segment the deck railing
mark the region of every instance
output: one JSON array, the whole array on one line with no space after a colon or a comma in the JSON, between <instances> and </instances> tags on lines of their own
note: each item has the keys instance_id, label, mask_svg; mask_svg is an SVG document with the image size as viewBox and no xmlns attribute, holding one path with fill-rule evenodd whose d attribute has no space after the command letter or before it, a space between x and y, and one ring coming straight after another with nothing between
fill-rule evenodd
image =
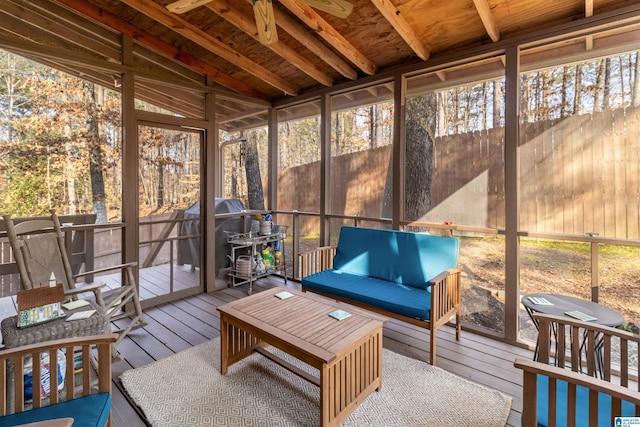
<instances>
[{"instance_id":1,"label":"deck railing","mask_svg":"<svg viewBox=\"0 0 640 427\"><path fill-rule=\"evenodd\" d=\"M114 223L99 225L91 223L96 220L94 215L79 215L75 216L61 216L61 222L71 222L75 224L67 230L67 245L75 272L86 271L120 261L121 245L120 232L124 224ZM239 218L244 231L248 231L257 214L272 214L276 223L288 225L288 236L285 242L286 274L289 278L300 278L299 254L303 251L335 242L320 242L320 214L316 212L306 212L291 210L264 211L258 210L246 210L241 212L219 214L215 215L217 220L228 218ZM640 241L624 239L602 237L594 234L576 235L519 231L518 237L553 242L583 243L590 245L590 286L591 300L599 303L601 298L600 275L600 248L604 245L635 247L640 247ZM475 227L446 223L414 222L401 222L401 228L408 230L424 230L445 235L466 236L496 236L505 235L504 230ZM11 253L7 240L2 238L4 227L0 220L0 296L14 295L18 288L17 268L11 257ZM331 214L323 217L330 225L327 239L336 240L340 225L380 227L390 227L392 220L356 215L339 215ZM172 250L188 239L198 237L190 233L186 235L173 232L171 236L165 235L156 229L140 237L149 249L145 251L146 258L140 262L146 264L154 253L154 247L158 247L171 240ZM140 222L140 227L147 227L155 223L174 226L182 224L186 219L175 217L168 218L163 217ZM180 250L178 250L178 257L167 257L166 262L180 261ZM18 222L25 219L15 218Z\"/></svg>"}]
</instances>

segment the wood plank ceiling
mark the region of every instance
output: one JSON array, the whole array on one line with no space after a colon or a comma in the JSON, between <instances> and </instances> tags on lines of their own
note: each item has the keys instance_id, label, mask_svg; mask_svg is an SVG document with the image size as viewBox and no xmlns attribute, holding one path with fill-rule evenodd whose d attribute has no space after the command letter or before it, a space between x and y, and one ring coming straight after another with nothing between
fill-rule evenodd
<instances>
[{"instance_id":1,"label":"wood plank ceiling","mask_svg":"<svg viewBox=\"0 0 640 427\"><path fill-rule=\"evenodd\" d=\"M98 70L89 60L121 63L120 37L123 33L134 40L137 65L148 71L149 77L168 72L167 86L160 89L141 80L138 96L152 100L160 94L167 98L162 105L186 115L200 116L197 105L202 99L197 90L179 86L180 79L202 84L205 75L222 87L245 98L271 102L286 97L350 81L460 50L497 42L597 14L640 4L640 0L629 1L613 0L351 0L353 11L345 20L325 13L296 0L272 0L279 41L268 46L260 43L252 9L252 0L213 0L183 14L172 13L165 7L171 0L3 0L0 5L0 47L28 56L108 85L114 85L113 73ZM229 98L220 114L236 114L250 108ZM72 62L67 58L71 52L77 52L80 60ZM33 49L32 43L40 44L41 50Z\"/></svg>"}]
</instances>

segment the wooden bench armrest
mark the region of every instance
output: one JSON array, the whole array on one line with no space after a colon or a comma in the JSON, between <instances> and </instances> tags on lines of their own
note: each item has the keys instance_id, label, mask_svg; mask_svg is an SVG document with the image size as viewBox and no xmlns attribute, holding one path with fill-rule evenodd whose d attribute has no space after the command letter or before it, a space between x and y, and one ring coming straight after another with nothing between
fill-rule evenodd
<instances>
[{"instance_id":1,"label":"wooden bench armrest","mask_svg":"<svg viewBox=\"0 0 640 427\"><path fill-rule=\"evenodd\" d=\"M336 247L332 246L324 246L299 254L301 277L305 277L309 275L329 269L333 267L333 260L336 253Z\"/></svg>"},{"instance_id":2,"label":"wooden bench armrest","mask_svg":"<svg viewBox=\"0 0 640 427\"><path fill-rule=\"evenodd\" d=\"M25 356L31 355L38 362L42 353L48 353L51 360L57 360L57 349L66 349L65 356L66 367L64 382L66 391L64 400L70 400L98 392L106 392L111 393L112 373L112 345L117 339L117 334L103 334L91 336L67 338L42 342L6 349L0 350L0 418L8 413L7 402L7 382L9 378L7 374L8 362L12 361L12 372L23 373L25 364ZM24 383L19 375L14 382L14 392L15 413L25 412L24 393ZM74 373L74 360L78 357L74 350L80 348L82 370L82 391L76 391L76 377ZM40 363L33 363L32 390L41 390L43 380ZM32 404L33 408L40 408L45 404L39 392L34 392ZM92 387L92 371L89 367L94 359L96 362L97 388ZM58 363L49 363L50 378L58 378ZM58 393L51 393L49 397L49 404L54 405L60 401ZM93 346L97 346L96 352L92 351Z\"/></svg>"},{"instance_id":3,"label":"wooden bench armrest","mask_svg":"<svg viewBox=\"0 0 640 427\"><path fill-rule=\"evenodd\" d=\"M518 358L514 362L515 367L523 370L523 405L522 426L537 425L537 376L541 374L549 377L549 384L555 380L562 380L570 384L570 388L576 386L582 386L594 392L604 393L612 397L612 407L619 406L621 400L626 400L636 405L640 405L640 392L594 377L566 369L530 360ZM596 410L599 405L593 405Z\"/></svg>"},{"instance_id":4,"label":"wooden bench armrest","mask_svg":"<svg viewBox=\"0 0 640 427\"><path fill-rule=\"evenodd\" d=\"M458 317L460 314L461 296L460 281L460 275L462 270L459 268L455 268L444 271L435 277L430 281L431 287L431 322L435 325L439 325L448 321L451 315L452 310L456 310Z\"/></svg>"}]
</instances>

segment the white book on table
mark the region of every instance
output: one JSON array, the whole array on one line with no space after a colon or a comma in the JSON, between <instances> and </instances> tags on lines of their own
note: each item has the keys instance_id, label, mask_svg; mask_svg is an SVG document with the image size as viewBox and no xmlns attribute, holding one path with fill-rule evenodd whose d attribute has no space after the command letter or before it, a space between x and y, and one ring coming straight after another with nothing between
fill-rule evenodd
<instances>
[{"instance_id":1,"label":"white book on table","mask_svg":"<svg viewBox=\"0 0 640 427\"><path fill-rule=\"evenodd\" d=\"M84 311L73 313L73 314L66 318L66 321L70 321L84 319L91 317L96 311L97 310L88 310Z\"/></svg>"},{"instance_id":2,"label":"white book on table","mask_svg":"<svg viewBox=\"0 0 640 427\"><path fill-rule=\"evenodd\" d=\"M91 304L86 300L74 300L76 301L71 301L66 303L62 305L63 308L67 310L72 310Z\"/></svg>"}]
</instances>

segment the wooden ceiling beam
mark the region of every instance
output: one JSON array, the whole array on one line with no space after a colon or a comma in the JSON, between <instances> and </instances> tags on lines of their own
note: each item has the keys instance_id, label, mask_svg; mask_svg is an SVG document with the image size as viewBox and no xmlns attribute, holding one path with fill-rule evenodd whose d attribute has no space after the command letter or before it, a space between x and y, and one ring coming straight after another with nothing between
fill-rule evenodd
<instances>
[{"instance_id":1,"label":"wooden ceiling beam","mask_svg":"<svg viewBox=\"0 0 640 427\"><path fill-rule=\"evenodd\" d=\"M423 60L428 60L430 56L430 52L424 45L417 36L413 28L409 24L401 13L390 0L372 0L372 2L389 23L391 24L398 33L415 53Z\"/></svg>"},{"instance_id":2,"label":"wooden ceiling beam","mask_svg":"<svg viewBox=\"0 0 640 427\"><path fill-rule=\"evenodd\" d=\"M354 65L367 74L372 75L376 73L376 66L366 56L353 46L350 42L328 23L312 8L295 0L280 0L280 3L295 15L347 59L351 61Z\"/></svg>"},{"instance_id":3,"label":"wooden ceiling beam","mask_svg":"<svg viewBox=\"0 0 640 427\"><path fill-rule=\"evenodd\" d=\"M492 13L489 5L487 0L473 0L474 4L484 26L487 33L492 41L496 42L500 40L500 33L494 17Z\"/></svg>"},{"instance_id":4,"label":"wooden ceiling beam","mask_svg":"<svg viewBox=\"0 0 640 427\"><path fill-rule=\"evenodd\" d=\"M298 89L287 80L278 76L245 56L236 51L226 43L211 35L203 31L179 16L169 11L164 7L154 1L142 0L122 0L122 2L186 38L253 75L287 95L297 95Z\"/></svg>"},{"instance_id":5,"label":"wooden ceiling beam","mask_svg":"<svg viewBox=\"0 0 640 427\"><path fill-rule=\"evenodd\" d=\"M307 30L304 26L300 24L288 14L282 12L276 2L274 5L274 11L277 25L297 40L313 53L343 76L349 79L353 80L357 79L358 75L356 70L332 50L325 45ZM253 0L247 0L250 2Z\"/></svg>"},{"instance_id":6,"label":"wooden ceiling beam","mask_svg":"<svg viewBox=\"0 0 640 427\"><path fill-rule=\"evenodd\" d=\"M258 115L263 116L262 118L264 121L264 116L266 116L266 109L262 108L257 108L250 110L242 111L227 115L218 119L218 123L224 124L256 116Z\"/></svg>"},{"instance_id":7,"label":"wooden ceiling beam","mask_svg":"<svg viewBox=\"0 0 640 427\"><path fill-rule=\"evenodd\" d=\"M594 7L593 4L593 0L585 0L585 17L589 17L593 16ZM585 39L585 42L586 50L592 50L593 48L593 36L591 35L587 35Z\"/></svg>"},{"instance_id":8,"label":"wooden ceiling beam","mask_svg":"<svg viewBox=\"0 0 640 427\"><path fill-rule=\"evenodd\" d=\"M268 96L253 88L249 85L234 78L198 58L194 57L138 28L110 13L83 0L56 0L57 2L66 6L85 16L133 39L139 43L169 58L180 62L193 69L208 75L223 86L253 98L267 100Z\"/></svg>"},{"instance_id":9,"label":"wooden ceiling beam","mask_svg":"<svg viewBox=\"0 0 640 427\"><path fill-rule=\"evenodd\" d=\"M213 0L208 3L205 6L227 21L259 42L260 40L255 20L242 13L227 0ZM333 85L332 78L320 70L279 39L274 43L265 46L270 49L297 68L318 82L329 87Z\"/></svg>"}]
</instances>

